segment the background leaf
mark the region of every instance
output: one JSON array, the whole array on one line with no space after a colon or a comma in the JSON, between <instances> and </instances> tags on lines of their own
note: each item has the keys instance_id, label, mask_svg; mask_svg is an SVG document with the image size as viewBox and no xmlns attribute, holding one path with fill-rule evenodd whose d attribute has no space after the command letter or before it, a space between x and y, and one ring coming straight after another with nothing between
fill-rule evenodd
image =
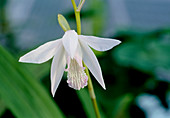
<instances>
[{"instance_id":1,"label":"background leaf","mask_svg":"<svg viewBox=\"0 0 170 118\"><path fill-rule=\"evenodd\" d=\"M6 51L0 46L0 95L2 99L8 108L19 118L57 118L62 118L64 117L62 113L51 98L44 88L39 84L37 80L34 76L30 75L29 70L24 67L24 64L20 64Z\"/></svg>"}]
</instances>

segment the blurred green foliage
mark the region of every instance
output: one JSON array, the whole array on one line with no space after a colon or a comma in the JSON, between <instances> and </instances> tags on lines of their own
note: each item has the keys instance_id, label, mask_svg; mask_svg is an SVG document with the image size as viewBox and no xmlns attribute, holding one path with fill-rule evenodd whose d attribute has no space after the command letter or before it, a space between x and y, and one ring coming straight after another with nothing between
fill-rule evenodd
<instances>
[{"instance_id":1,"label":"blurred green foliage","mask_svg":"<svg viewBox=\"0 0 170 118\"><path fill-rule=\"evenodd\" d=\"M0 46L0 95L6 106L8 108L14 113L16 117L21 118L45 118L49 117L51 118L56 117L56 116L60 118L64 117L60 110L58 108L54 103L47 93L34 76L29 74L29 72L23 64L19 64L16 59L15 59L5 50Z\"/></svg>"},{"instance_id":2,"label":"blurred green foliage","mask_svg":"<svg viewBox=\"0 0 170 118\"><path fill-rule=\"evenodd\" d=\"M170 30L166 29L168 30L157 31L149 33L145 33L129 32L127 30L126 34L123 33L119 35L125 35L126 41L126 43L121 43L123 44L119 46L113 54L114 57L119 64L125 66L130 66L143 71L150 72L154 74L155 69L162 68L166 69L170 69L170 60L169 62L170 57L169 53L170 53Z\"/></svg>"}]
</instances>

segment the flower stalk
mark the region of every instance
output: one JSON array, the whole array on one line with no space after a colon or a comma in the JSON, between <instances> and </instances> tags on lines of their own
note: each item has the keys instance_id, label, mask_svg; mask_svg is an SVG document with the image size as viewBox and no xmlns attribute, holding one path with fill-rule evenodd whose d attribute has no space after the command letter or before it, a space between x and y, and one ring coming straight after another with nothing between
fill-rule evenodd
<instances>
[{"instance_id":1,"label":"flower stalk","mask_svg":"<svg viewBox=\"0 0 170 118\"><path fill-rule=\"evenodd\" d=\"M89 72L87 67L83 62L84 68L85 66L85 71L88 77L88 90L92 101L95 112L97 118L100 118L100 114L97 103L95 93L93 87L93 86ZM71 0L72 2L75 14L76 21L77 27L77 31L78 35L81 35L81 25L80 12L83 5L85 1L86 0L81 0L78 6L78 9L74 0Z\"/></svg>"},{"instance_id":2,"label":"flower stalk","mask_svg":"<svg viewBox=\"0 0 170 118\"><path fill-rule=\"evenodd\" d=\"M85 71L88 77L88 88L89 92L93 105L95 112L97 118L100 118L100 114L97 103L96 98L94 91L93 86L89 72L87 67L84 63L83 65L85 66Z\"/></svg>"},{"instance_id":3,"label":"flower stalk","mask_svg":"<svg viewBox=\"0 0 170 118\"><path fill-rule=\"evenodd\" d=\"M77 6L74 0L71 0L71 2L72 2L75 14L77 27L77 32L79 36L81 33L81 24L80 15L80 11L82 7L83 3L84 4L85 0L84 1L84 2L80 2L79 6L81 6L81 8L78 7L77 9Z\"/></svg>"}]
</instances>

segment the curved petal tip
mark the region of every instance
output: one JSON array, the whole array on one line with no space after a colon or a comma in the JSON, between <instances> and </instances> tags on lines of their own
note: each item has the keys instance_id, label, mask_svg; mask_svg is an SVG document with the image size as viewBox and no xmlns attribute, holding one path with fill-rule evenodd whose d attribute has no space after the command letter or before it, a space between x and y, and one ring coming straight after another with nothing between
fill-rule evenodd
<instances>
[{"instance_id":1,"label":"curved petal tip","mask_svg":"<svg viewBox=\"0 0 170 118\"><path fill-rule=\"evenodd\" d=\"M123 42L119 40L114 39L117 41L117 45Z\"/></svg>"},{"instance_id":2,"label":"curved petal tip","mask_svg":"<svg viewBox=\"0 0 170 118\"><path fill-rule=\"evenodd\" d=\"M55 96L55 92L52 92L52 96L54 97Z\"/></svg>"},{"instance_id":3,"label":"curved petal tip","mask_svg":"<svg viewBox=\"0 0 170 118\"><path fill-rule=\"evenodd\" d=\"M101 51L106 51L111 49L115 46L116 46L122 42L120 41L115 39L103 38L92 36L79 35L79 39L80 39L87 43L88 45L96 50Z\"/></svg>"},{"instance_id":4,"label":"curved petal tip","mask_svg":"<svg viewBox=\"0 0 170 118\"><path fill-rule=\"evenodd\" d=\"M105 84L103 87L104 90L106 90Z\"/></svg>"}]
</instances>

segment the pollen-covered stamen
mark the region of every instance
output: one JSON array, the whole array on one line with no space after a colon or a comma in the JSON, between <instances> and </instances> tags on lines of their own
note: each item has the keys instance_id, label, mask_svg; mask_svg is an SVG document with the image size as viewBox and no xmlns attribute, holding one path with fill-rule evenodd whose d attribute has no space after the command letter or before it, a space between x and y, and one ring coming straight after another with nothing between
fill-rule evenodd
<instances>
[{"instance_id":1,"label":"pollen-covered stamen","mask_svg":"<svg viewBox=\"0 0 170 118\"><path fill-rule=\"evenodd\" d=\"M75 59L71 59L70 61L70 65L69 65L67 78L68 78L67 82L69 86L69 87L73 88L77 90L81 90L80 89L85 87L86 85L87 87L87 82L88 78L85 72L84 73L84 68L79 65Z\"/></svg>"}]
</instances>

